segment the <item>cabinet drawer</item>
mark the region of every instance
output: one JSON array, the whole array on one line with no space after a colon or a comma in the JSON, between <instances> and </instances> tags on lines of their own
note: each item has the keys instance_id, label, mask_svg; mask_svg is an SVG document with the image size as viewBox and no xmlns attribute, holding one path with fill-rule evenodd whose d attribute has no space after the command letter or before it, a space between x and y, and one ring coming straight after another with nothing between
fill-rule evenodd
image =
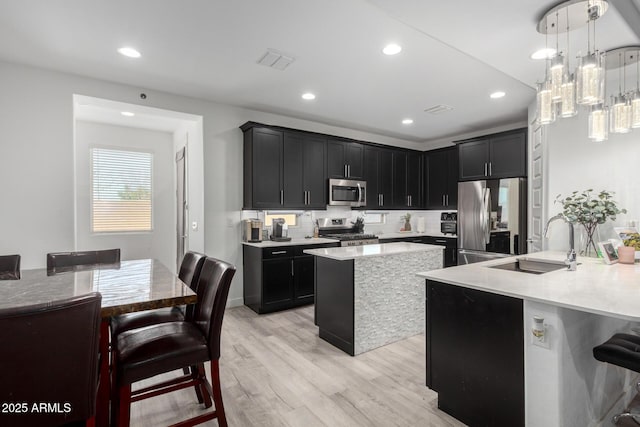
<instances>
[{"instance_id":1,"label":"cabinet drawer","mask_svg":"<svg viewBox=\"0 0 640 427\"><path fill-rule=\"evenodd\" d=\"M294 247L292 246L287 247L286 245L282 247L263 248L262 257L264 259L266 259L292 257L294 256Z\"/></svg>"},{"instance_id":2,"label":"cabinet drawer","mask_svg":"<svg viewBox=\"0 0 640 427\"><path fill-rule=\"evenodd\" d=\"M456 247L457 243L457 242L456 238L434 237L429 236L424 238L424 242L428 244L438 245L442 245L448 247L448 248L452 247Z\"/></svg>"}]
</instances>

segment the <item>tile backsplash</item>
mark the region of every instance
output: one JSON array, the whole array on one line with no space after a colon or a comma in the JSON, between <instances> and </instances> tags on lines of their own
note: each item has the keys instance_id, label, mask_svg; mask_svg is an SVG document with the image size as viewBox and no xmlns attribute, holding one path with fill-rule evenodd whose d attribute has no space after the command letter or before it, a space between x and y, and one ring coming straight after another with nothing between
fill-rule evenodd
<instances>
[{"instance_id":1,"label":"tile backsplash","mask_svg":"<svg viewBox=\"0 0 640 427\"><path fill-rule=\"evenodd\" d=\"M365 225L364 232L382 236L386 233L398 232L404 225L404 220L401 218L408 213L411 213L411 221L412 231L417 229L418 218L423 217L425 221L425 231L440 231L440 214L445 211L425 210L404 210L382 211L358 211L343 207L336 207L328 206L328 210L318 211L280 211L284 213L291 213L295 212L298 216L298 225L294 227L289 227L289 236L293 238L301 238L312 235L316 218L347 218L348 221L355 221L358 216L365 216ZM246 210L242 210L240 217L241 220L254 218L264 221L264 211ZM371 220L378 216L380 213L385 221L381 223L367 223L367 220ZM271 234L271 224L265 224L266 227ZM268 211L272 213L279 211Z\"/></svg>"}]
</instances>

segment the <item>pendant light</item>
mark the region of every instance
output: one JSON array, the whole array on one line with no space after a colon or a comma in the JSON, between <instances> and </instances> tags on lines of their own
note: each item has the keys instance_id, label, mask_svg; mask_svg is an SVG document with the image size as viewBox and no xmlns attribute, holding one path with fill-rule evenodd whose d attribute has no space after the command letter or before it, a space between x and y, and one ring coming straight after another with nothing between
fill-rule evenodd
<instances>
[{"instance_id":1,"label":"pendant light","mask_svg":"<svg viewBox=\"0 0 640 427\"><path fill-rule=\"evenodd\" d=\"M613 95L610 110L610 132L622 134L630 132L631 128L631 105L628 103L625 95L626 91L626 52L619 51L618 55L619 73L619 89L618 93L614 98ZM625 89L623 89L623 84L625 85Z\"/></svg>"},{"instance_id":2,"label":"pendant light","mask_svg":"<svg viewBox=\"0 0 640 427\"><path fill-rule=\"evenodd\" d=\"M608 115L606 107L602 104L596 104L590 107L590 110L588 124L588 138L596 142L601 142L608 139Z\"/></svg>"},{"instance_id":3,"label":"pendant light","mask_svg":"<svg viewBox=\"0 0 640 427\"><path fill-rule=\"evenodd\" d=\"M640 50L635 52L636 66L636 89L631 97L631 128L640 128L640 57Z\"/></svg>"},{"instance_id":4,"label":"pendant light","mask_svg":"<svg viewBox=\"0 0 640 427\"><path fill-rule=\"evenodd\" d=\"M576 72L577 78L577 103L583 105L590 105L599 104L604 102L605 83L605 55L595 49L595 22L601 15L599 1L589 1L587 10L588 44L588 50L586 55L579 58L578 67ZM592 31L593 33L593 51L591 45Z\"/></svg>"},{"instance_id":5,"label":"pendant light","mask_svg":"<svg viewBox=\"0 0 640 427\"><path fill-rule=\"evenodd\" d=\"M576 102L576 86L574 76L573 74L569 73L569 60L570 56L569 51L570 46L569 35L570 30L569 19L569 14L567 11L566 16L566 39L567 37L566 46L566 66L564 67L563 78L561 87L560 114L562 118L574 117L578 112Z\"/></svg>"},{"instance_id":6,"label":"pendant light","mask_svg":"<svg viewBox=\"0 0 640 427\"><path fill-rule=\"evenodd\" d=\"M556 11L556 22L551 24L556 30L556 53L550 62L549 73L552 102L557 103L561 102L562 96L562 91L563 77L565 73L565 61L563 56L559 49L559 42L558 44L559 34L558 18L559 16L558 11Z\"/></svg>"},{"instance_id":7,"label":"pendant light","mask_svg":"<svg viewBox=\"0 0 640 427\"><path fill-rule=\"evenodd\" d=\"M543 83L538 83L537 94L537 101L538 123L543 124L550 124L554 122L556 118L556 107L554 103L552 97L551 82L545 79Z\"/></svg>"}]
</instances>

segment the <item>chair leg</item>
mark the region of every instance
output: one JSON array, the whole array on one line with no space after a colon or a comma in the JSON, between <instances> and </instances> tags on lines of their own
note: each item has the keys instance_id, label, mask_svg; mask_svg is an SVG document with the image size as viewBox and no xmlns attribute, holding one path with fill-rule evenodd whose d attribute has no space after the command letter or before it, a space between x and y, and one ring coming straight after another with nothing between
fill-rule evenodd
<instances>
[{"instance_id":1,"label":"chair leg","mask_svg":"<svg viewBox=\"0 0 640 427\"><path fill-rule=\"evenodd\" d=\"M200 404L204 403L203 393L207 393L206 389L205 389L200 385L195 385L194 388L198 402ZM183 368L183 370L186 374L195 373L197 372L197 366L192 366L188 368Z\"/></svg>"},{"instance_id":2,"label":"chair leg","mask_svg":"<svg viewBox=\"0 0 640 427\"><path fill-rule=\"evenodd\" d=\"M210 408L212 405L211 397L212 397L206 387L207 380L206 376L206 372L203 363L193 367L197 372L196 376L200 383L195 386L196 390L200 390L200 394L203 398L203 402L206 408Z\"/></svg>"},{"instance_id":3,"label":"chair leg","mask_svg":"<svg viewBox=\"0 0 640 427\"><path fill-rule=\"evenodd\" d=\"M115 420L117 427L129 427L130 423L131 392L132 387L130 383L119 387L116 393L118 394L117 398L118 402L112 402L112 404L116 405L116 417L112 420Z\"/></svg>"},{"instance_id":4,"label":"chair leg","mask_svg":"<svg viewBox=\"0 0 640 427\"><path fill-rule=\"evenodd\" d=\"M219 366L219 360L215 359L210 362L211 366L212 386L213 398L215 405L215 409L219 426L220 427L227 427L227 423L225 414L224 409L221 391L220 381Z\"/></svg>"}]
</instances>

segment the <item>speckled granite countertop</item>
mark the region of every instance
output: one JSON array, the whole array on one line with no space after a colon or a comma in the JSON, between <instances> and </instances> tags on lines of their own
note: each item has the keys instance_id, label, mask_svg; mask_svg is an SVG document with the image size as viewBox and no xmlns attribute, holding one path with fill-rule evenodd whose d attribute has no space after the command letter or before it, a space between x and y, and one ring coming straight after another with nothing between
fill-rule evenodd
<instances>
[{"instance_id":1,"label":"speckled granite countertop","mask_svg":"<svg viewBox=\"0 0 640 427\"><path fill-rule=\"evenodd\" d=\"M96 291L102 293L102 308L101 313L103 318L128 312L145 310L177 305L196 303L197 295L175 275L157 260L144 259L142 260L123 261L118 265L94 266L90 269L81 271L71 271L48 276L46 269L22 270L20 280L3 280L0 284L0 308L4 308L44 303Z\"/></svg>"}]
</instances>

